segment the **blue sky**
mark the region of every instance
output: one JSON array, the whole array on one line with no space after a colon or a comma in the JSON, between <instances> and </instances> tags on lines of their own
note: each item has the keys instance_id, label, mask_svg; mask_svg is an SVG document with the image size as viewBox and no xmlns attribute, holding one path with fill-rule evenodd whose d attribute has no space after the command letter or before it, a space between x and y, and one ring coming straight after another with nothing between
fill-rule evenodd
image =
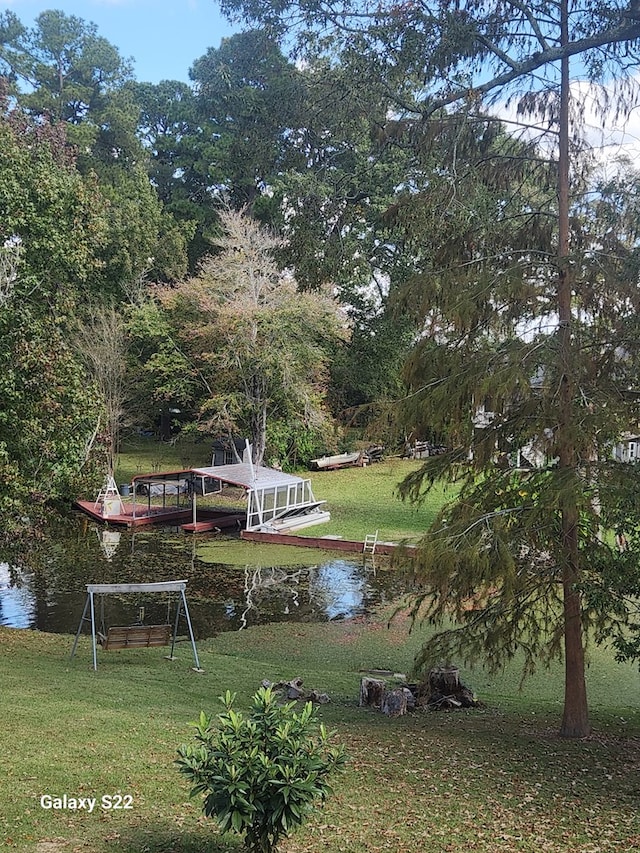
<instances>
[{"instance_id":1,"label":"blue sky","mask_svg":"<svg viewBox=\"0 0 640 853\"><path fill-rule=\"evenodd\" d=\"M215 0L48 0L0 0L0 12L11 9L26 26L31 26L39 13L49 9L57 9L97 25L99 33L118 48L122 56L133 60L135 78L140 81L156 83L163 79L174 79L189 82L188 71L194 61L205 53L208 47L218 47L222 38L233 33L234 29L222 16Z\"/></svg>"}]
</instances>

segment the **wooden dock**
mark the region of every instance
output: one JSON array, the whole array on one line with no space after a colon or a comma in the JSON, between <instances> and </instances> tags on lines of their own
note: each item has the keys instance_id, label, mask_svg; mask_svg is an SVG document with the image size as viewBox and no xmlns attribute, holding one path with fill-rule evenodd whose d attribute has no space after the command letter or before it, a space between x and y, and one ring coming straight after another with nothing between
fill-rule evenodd
<instances>
[{"instance_id":1,"label":"wooden dock","mask_svg":"<svg viewBox=\"0 0 640 853\"><path fill-rule=\"evenodd\" d=\"M77 500L74 505L95 520L118 526L134 527L165 523L179 523L188 521L193 516L190 507L170 507L154 506L148 507L142 504L137 504L135 516L133 510L133 504L122 500L122 513L105 516L102 511L102 506L95 501Z\"/></svg>"},{"instance_id":2,"label":"wooden dock","mask_svg":"<svg viewBox=\"0 0 640 853\"><path fill-rule=\"evenodd\" d=\"M294 534L278 533L263 533L244 530L241 534L242 539L259 543L278 544L335 551L341 551L353 553L364 553L364 541L348 540L329 536L321 537L298 536ZM375 554L389 556L396 553L401 553L404 549L410 554L415 546L388 542L376 542Z\"/></svg>"},{"instance_id":3,"label":"wooden dock","mask_svg":"<svg viewBox=\"0 0 640 853\"><path fill-rule=\"evenodd\" d=\"M231 513L225 509L198 509L196 524L193 523L193 512L191 507L177 507L147 506L143 504L136 504L136 511L134 516L132 502L122 501L122 513L106 516L102 514L101 506L94 501L77 500L75 506L97 521L116 526L125 526L131 528L156 524L176 524L189 532L205 532L220 529L237 528L245 523L246 514L242 511Z\"/></svg>"}]
</instances>

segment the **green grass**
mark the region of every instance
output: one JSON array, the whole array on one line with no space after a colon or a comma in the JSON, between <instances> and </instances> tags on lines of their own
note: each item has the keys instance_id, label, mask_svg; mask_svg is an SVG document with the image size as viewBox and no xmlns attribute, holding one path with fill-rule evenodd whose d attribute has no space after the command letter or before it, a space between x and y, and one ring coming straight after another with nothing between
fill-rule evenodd
<instances>
[{"instance_id":1,"label":"green grass","mask_svg":"<svg viewBox=\"0 0 640 853\"><path fill-rule=\"evenodd\" d=\"M122 450L119 455L116 471L116 483L128 483L134 475L167 471L185 470L196 466L209 466L211 462L211 440L196 441L192 439L184 440L179 439L174 443L159 442L153 438L130 437L123 444Z\"/></svg>"},{"instance_id":2,"label":"green grass","mask_svg":"<svg viewBox=\"0 0 640 853\"><path fill-rule=\"evenodd\" d=\"M421 463L395 458L389 458L383 462L364 468L351 468L310 473L314 494L317 499L327 501L327 506L331 513L331 522L302 532L308 535L339 535L346 539L363 540L365 535L378 531L380 541L415 541L424 533L447 496L451 493L442 488L435 488L419 506L401 500L397 493L398 484Z\"/></svg>"},{"instance_id":3,"label":"green grass","mask_svg":"<svg viewBox=\"0 0 640 853\"><path fill-rule=\"evenodd\" d=\"M381 541L417 541L424 532L447 496L452 493L437 487L420 506L401 500L397 493L398 484L421 463L390 457L383 462L366 467L315 472L299 471L300 476L310 477L315 497L319 500L325 500L332 517L328 523L301 531L301 536L331 535L359 541L377 530ZM118 483L126 483L136 474L179 469L210 464L210 451L208 442L178 441L173 445L149 439L131 439L125 446L120 456L116 477Z\"/></svg>"},{"instance_id":4,"label":"green grass","mask_svg":"<svg viewBox=\"0 0 640 853\"><path fill-rule=\"evenodd\" d=\"M204 819L172 764L177 746L189 739L189 724L201 709L217 711L216 697L227 689L236 690L242 708L261 681L303 676L305 685L329 692L333 702L317 711L351 755L347 775L337 782L336 795L315 813L308 826L282 845L284 853L336 853L385 850L492 853L496 850L555 853L640 850L640 818L636 807L640 793L640 692L637 669L614 663L603 651L594 656L588 675L596 734L584 742L566 742L556 736L562 680L558 668L542 674L519 692L517 664L493 678L479 670L463 672L464 680L477 691L487 707L467 712L419 712L394 720L357 705L360 671L379 667L405 672L425 635L422 628L410 633L402 615L387 628L386 613L378 617L326 624L272 625L221 635L198 645L204 674L192 673L189 645L180 645L177 662L167 663L158 649L132 652L99 652L99 671L90 670L90 643L83 637L75 661L67 661L72 638L1 628L0 759L0 848L28 853L226 853L241 849L233 838L221 838L212 823ZM132 795L134 808L126 811L56 812L40 808L41 794L78 796Z\"/></svg>"}]
</instances>

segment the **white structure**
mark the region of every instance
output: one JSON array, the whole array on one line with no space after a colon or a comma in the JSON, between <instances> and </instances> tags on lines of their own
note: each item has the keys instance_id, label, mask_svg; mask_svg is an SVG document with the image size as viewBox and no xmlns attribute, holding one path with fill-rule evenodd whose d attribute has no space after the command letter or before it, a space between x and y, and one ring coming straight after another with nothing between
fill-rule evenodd
<instances>
[{"instance_id":1,"label":"white structure","mask_svg":"<svg viewBox=\"0 0 640 853\"><path fill-rule=\"evenodd\" d=\"M209 495L221 492L226 484L245 488L247 495L246 530L264 532L286 532L329 521L330 513L322 508L325 501L317 501L313 494L310 480L269 468L254 466L250 461L236 464L191 469L196 482L194 491L193 510L194 523L196 519L196 494Z\"/></svg>"},{"instance_id":2,"label":"white structure","mask_svg":"<svg viewBox=\"0 0 640 853\"><path fill-rule=\"evenodd\" d=\"M640 435L635 435L627 434L622 437L618 443L614 446L613 453L613 458L619 462L634 463L640 460Z\"/></svg>"},{"instance_id":3,"label":"white structure","mask_svg":"<svg viewBox=\"0 0 640 853\"><path fill-rule=\"evenodd\" d=\"M109 476L105 484L98 494L95 503L94 508L100 511L103 517L107 518L114 516L121 515L124 511L121 497L113 476Z\"/></svg>"}]
</instances>

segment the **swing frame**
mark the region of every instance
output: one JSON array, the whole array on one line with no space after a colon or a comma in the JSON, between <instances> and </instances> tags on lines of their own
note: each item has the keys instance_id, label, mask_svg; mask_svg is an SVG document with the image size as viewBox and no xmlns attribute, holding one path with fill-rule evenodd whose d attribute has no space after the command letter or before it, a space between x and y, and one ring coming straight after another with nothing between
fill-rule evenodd
<instances>
[{"instance_id":1,"label":"swing frame","mask_svg":"<svg viewBox=\"0 0 640 853\"><path fill-rule=\"evenodd\" d=\"M200 665L185 593L187 580L165 582L121 584L86 584L87 597L70 656L74 657L84 622L90 621L91 625L93 664L93 670L97 671L97 645L101 637L105 638L101 644L104 649L140 648L168 644L170 625L154 626L136 625L110 628L105 635L101 635L96 626L95 605L95 596L100 595L140 593L179 593L179 601L174 622L170 654L166 656L168 660L175 660L174 653L180 616L184 614L187 623L195 664L194 671L203 672Z\"/></svg>"}]
</instances>

